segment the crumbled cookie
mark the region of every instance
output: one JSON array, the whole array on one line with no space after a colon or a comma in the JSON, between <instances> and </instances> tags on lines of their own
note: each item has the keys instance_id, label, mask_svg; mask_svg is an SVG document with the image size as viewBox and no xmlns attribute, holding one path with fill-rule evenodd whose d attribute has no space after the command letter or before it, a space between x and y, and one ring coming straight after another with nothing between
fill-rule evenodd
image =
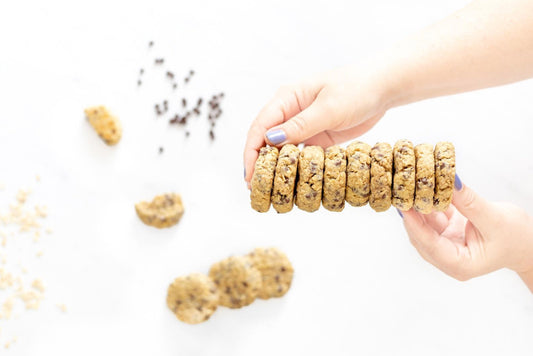
<instances>
[{"instance_id":1,"label":"crumbled cookie","mask_svg":"<svg viewBox=\"0 0 533 356\"><path fill-rule=\"evenodd\" d=\"M371 147L367 144L359 141L355 141L348 145L346 149L347 163L346 171L347 183L345 200L351 205L357 207L364 206L368 202L370 194L370 174L371 160L370 155Z\"/></svg>"},{"instance_id":2,"label":"crumbled cookie","mask_svg":"<svg viewBox=\"0 0 533 356\"><path fill-rule=\"evenodd\" d=\"M295 145L287 144L282 147L279 153L279 156L276 167L271 199L274 209L279 213L285 213L291 211L293 207L294 197L294 190L296 179L298 164L299 150Z\"/></svg>"},{"instance_id":3,"label":"crumbled cookie","mask_svg":"<svg viewBox=\"0 0 533 356\"><path fill-rule=\"evenodd\" d=\"M435 166L435 179L434 210L439 211L445 211L449 206L452 200L455 178L455 150L453 144L449 142L440 142L436 144L434 152Z\"/></svg>"},{"instance_id":4,"label":"crumbled cookie","mask_svg":"<svg viewBox=\"0 0 533 356\"><path fill-rule=\"evenodd\" d=\"M122 127L120 122L117 117L110 114L108 110L105 106L94 106L96 107L91 107L84 110L86 116L89 122L94 129L104 142L109 145L113 145L117 144L120 140L122 135Z\"/></svg>"},{"instance_id":5,"label":"crumbled cookie","mask_svg":"<svg viewBox=\"0 0 533 356\"><path fill-rule=\"evenodd\" d=\"M309 212L313 212L319 209L321 201L322 195L323 169L324 167L324 152L322 148L318 146L307 146L300 153L298 170L299 174L296 191L296 205L302 210Z\"/></svg>"},{"instance_id":6,"label":"crumbled cookie","mask_svg":"<svg viewBox=\"0 0 533 356\"><path fill-rule=\"evenodd\" d=\"M328 210L338 212L344 210L346 187L346 155L344 149L338 146L333 146L326 149L325 153L325 157L323 185L323 190L322 205Z\"/></svg>"},{"instance_id":7,"label":"crumbled cookie","mask_svg":"<svg viewBox=\"0 0 533 356\"><path fill-rule=\"evenodd\" d=\"M415 147L416 169L416 182L414 207L416 211L424 214L428 214L432 212L433 205L435 173L435 166L434 161L433 146L428 144L420 144Z\"/></svg>"},{"instance_id":8,"label":"crumbled cookie","mask_svg":"<svg viewBox=\"0 0 533 356\"><path fill-rule=\"evenodd\" d=\"M281 297L288 291L291 286L294 270L289 260L285 254L276 248L257 248L248 255L253 267L257 268L261 274L262 278L262 286L259 292L258 297L262 299L266 299L274 297Z\"/></svg>"},{"instance_id":9,"label":"crumbled cookie","mask_svg":"<svg viewBox=\"0 0 533 356\"><path fill-rule=\"evenodd\" d=\"M393 150L394 160L394 170L392 194L392 205L400 210L407 211L413 206L415 190L415 157L413 145L409 140L399 140L395 145Z\"/></svg>"},{"instance_id":10,"label":"crumbled cookie","mask_svg":"<svg viewBox=\"0 0 533 356\"><path fill-rule=\"evenodd\" d=\"M143 201L136 204L135 207L138 217L147 225L159 228L165 228L170 227L178 223L184 213L184 209L180 194L169 193L168 194L158 195L150 202Z\"/></svg>"},{"instance_id":11,"label":"crumbled cookie","mask_svg":"<svg viewBox=\"0 0 533 356\"><path fill-rule=\"evenodd\" d=\"M166 304L179 320L189 324L195 324L203 322L209 319L211 315L215 312L218 306L219 294L215 284L206 276L202 274L192 274L188 276L176 278L168 288Z\"/></svg>"},{"instance_id":12,"label":"crumbled cookie","mask_svg":"<svg viewBox=\"0 0 533 356\"><path fill-rule=\"evenodd\" d=\"M251 205L253 209L259 212L266 212L269 210L271 199L271 194L278 155L278 149L275 147L264 147L260 149L259 156L255 164L255 167L251 182L251 194L250 192Z\"/></svg>"},{"instance_id":13,"label":"crumbled cookie","mask_svg":"<svg viewBox=\"0 0 533 356\"><path fill-rule=\"evenodd\" d=\"M377 212L382 212L387 210L391 205L392 168L393 155L391 146L387 143L377 143L371 150L370 154L371 158L371 172L369 205Z\"/></svg>"},{"instance_id":14,"label":"crumbled cookie","mask_svg":"<svg viewBox=\"0 0 533 356\"><path fill-rule=\"evenodd\" d=\"M209 272L209 276L213 280L219 291L220 296L219 300L219 304L230 308L240 308L251 304L256 298L262 286L261 274L257 268L253 267L249 258L239 256L237 257L233 256L212 265Z\"/></svg>"}]
</instances>

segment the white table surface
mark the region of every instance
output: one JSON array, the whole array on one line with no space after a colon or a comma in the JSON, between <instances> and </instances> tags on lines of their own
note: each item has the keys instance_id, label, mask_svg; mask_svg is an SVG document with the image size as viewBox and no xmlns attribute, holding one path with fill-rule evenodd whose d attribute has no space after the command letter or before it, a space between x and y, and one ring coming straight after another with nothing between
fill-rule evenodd
<instances>
[{"instance_id":1,"label":"white table surface","mask_svg":"<svg viewBox=\"0 0 533 356\"><path fill-rule=\"evenodd\" d=\"M249 206L249 198L242 179L242 150L248 125L277 87L307 75L355 61L463 7L468 1L239 1L177 1L115 2L98 0L89 2L58 1L0 2L0 179L7 187L0 195L2 208L11 200L19 186L34 187L33 201L48 204L53 233L39 244L45 255L39 259L23 248L16 256L47 284L46 298L38 312L23 312L17 320L0 321L0 349L11 334L19 339L5 354L20 355L84 355L107 354L154 355L392 355L532 355L533 297L514 273L504 270L466 282L457 282L423 261L409 243L396 210L378 214L368 208L347 208L341 213L318 212L311 215L297 210L285 215L255 213ZM532 81L424 102L390 111L375 128L361 138L370 143L408 138L417 143L450 140L456 144L458 172L464 182L490 199L511 201L533 212ZM257 302L238 311L221 308L204 324L192 326L179 322L165 306L166 288L174 277L197 271L206 273L212 263L233 254L243 254L258 246L277 246L288 254L296 270L292 288L284 298ZM175 103L182 96L207 95L221 91L226 93L215 142L209 143L205 119L191 126L191 137L152 114L154 101L167 96ZM143 225L134 214L133 203L168 190L182 193L187 212L178 226L160 231ZM124 135L118 147L104 146L83 117L83 107L103 103L123 121ZM186 91L171 92L152 62L160 54L179 77L192 68L197 72ZM146 83L136 88L137 72L146 67ZM69 312L60 313L54 303L66 303ZM151 52L146 48L149 40L156 41ZM41 174L41 183L34 183L35 174Z\"/></svg>"}]
</instances>

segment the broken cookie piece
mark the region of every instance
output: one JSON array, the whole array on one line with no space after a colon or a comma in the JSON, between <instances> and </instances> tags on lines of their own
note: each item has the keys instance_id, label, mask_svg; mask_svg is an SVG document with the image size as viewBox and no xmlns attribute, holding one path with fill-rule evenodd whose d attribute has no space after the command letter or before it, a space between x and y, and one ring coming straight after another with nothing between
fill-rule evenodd
<instances>
[{"instance_id":1,"label":"broken cookie piece","mask_svg":"<svg viewBox=\"0 0 533 356\"><path fill-rule=\"evenodd\" d=\"M86 116L89 122L94 129L104 142L109 145L113 145L117 144L120 140L122 135L122 127L120 122L117 117L110 114L108 110L105 106L94 106L96 107L91 107L84 110Z\"/></svg>"},{"instance_id":2,"label":"broken cookie piece","mask_svg":"<svg viewBox=\"0 0 533 356\"><path fill-rule=\"evenodd\" d=\"M136 204L135 209L139 218L147 225L159 228L167 228L177 224L183 215L184 209L180 195L175 193L167 193L169 194L158 195L150 202L143 201Z\"/></svg>"}]
</instances>

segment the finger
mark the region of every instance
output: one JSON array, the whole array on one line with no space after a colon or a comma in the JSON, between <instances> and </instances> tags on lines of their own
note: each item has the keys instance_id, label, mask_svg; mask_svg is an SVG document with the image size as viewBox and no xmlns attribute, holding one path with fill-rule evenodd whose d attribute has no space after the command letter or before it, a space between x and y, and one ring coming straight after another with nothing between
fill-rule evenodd
<instances>
[{"instance_id":1,"label":"finger","mask_svg":"<svg viewBox=\"0 0 533 356\"><path fill-rule=\"evenodd\" d=\"M423 257L438 268L448 270L457 254L457 251L452 241L440 236L436 231L426 224L420 214L412 209L403 213L404 217L403 219L405 227L411 241L415 247L421 254Z\"/></svg>"},{"instance_id":2,"label":"finger","mask_svg":"<svg viewBox=\"0 0 533 356\"><path fill-rule=\"evenodd\" d=\"M445 213L441 212L432 212L432 213L425 215L425 221L428 226L434 230L440 235L447 228L449 224L449 220Z\"/></svg>"},{"instance_id":3,"label":"finger","mask_svg":"<svg viewBox=\"0 0 533 356\"><path fill-rule=\"evenodd\" d=\"M458 211L475 225L482 225L489 224L494 220L494 216L491 205L484 199L467 186L463 185L459 177L456 174L454 187L455 189L453 197L453 204Z\"/></svg>"},{"instance_id":4,"label":"finger","mask_svg":"<svg viewBox=\"0 0 533 356\"><path fill-rule=\"evenodd\" d=\"M273 98L261 110L249 129L243 155L245 172L244 177L248 183L251 179L255 162L258 156L259 149L265 145L265 134L270 128L280 124L289 118L297 114L304 108L310 105L316 96L316 86L306 84L304 90L304 86L287 86L281 87Z\"/></svg>"}]
</instances>

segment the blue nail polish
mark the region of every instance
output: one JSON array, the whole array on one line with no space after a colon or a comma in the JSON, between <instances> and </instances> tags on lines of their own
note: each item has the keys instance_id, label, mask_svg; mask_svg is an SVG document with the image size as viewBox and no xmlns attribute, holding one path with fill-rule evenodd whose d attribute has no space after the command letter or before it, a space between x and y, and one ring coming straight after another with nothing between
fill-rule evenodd
<instances>
[{"instance_id":1,"label":"blue nail polish","mask_svg":"<svg viewBox=\"0 0 533 356\"><path fill-rule=\"evenodd\" d=\"M266 136L269 141L274 145L276 145L280 144L286 140L286 136L283 130L279 129L278 130L274 130L266 133Z\"/></svg>"},{"instance_id":2,"label":"blue nail polish","mask_svg":"<svg viewBox=\"0 0 533 356\"><path fill-rule=\"evenodd\" d=\"M401 218L403 219L403 213L398 209L396 209Z\"/></svg>"},{"instance_id":3,"label":"blue nail polish","mask_svg":"<svg viewBox=\"0 0 533 356\"><path fill-rule=\"evenodd\" d=\"M455 175L455 179L454 186L456 190L460 191L462 189L463 185L458 175L456 173Z\"/></svg>"}]
</instances>

